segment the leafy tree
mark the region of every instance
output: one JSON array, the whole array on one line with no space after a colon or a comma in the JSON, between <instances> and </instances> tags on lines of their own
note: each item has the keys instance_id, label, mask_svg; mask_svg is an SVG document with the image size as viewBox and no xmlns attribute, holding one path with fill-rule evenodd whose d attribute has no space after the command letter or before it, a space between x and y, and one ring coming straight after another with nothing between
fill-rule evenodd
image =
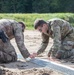
<instances>
[{"instance_id":1,"label":"leafy tree","mask_svg":"<svg viewBox=\"0 0 74 75\"><path fill-rule=\"evenodd\" d=\"M57 12L74 12L74 0L0 0L0 13L51 13L54 12L52 13Z\"/></svg>"},{"instance_id":2,"label":"leafy tree","mask_svg":"<svg viewBox=\"0 0 74 75\"><path fill-rule=\"evenodd\" d=\"M46 13L50 12L50 4L51 0L33 0L33 12L38 13Z\"/></svg>"}]
</instances>

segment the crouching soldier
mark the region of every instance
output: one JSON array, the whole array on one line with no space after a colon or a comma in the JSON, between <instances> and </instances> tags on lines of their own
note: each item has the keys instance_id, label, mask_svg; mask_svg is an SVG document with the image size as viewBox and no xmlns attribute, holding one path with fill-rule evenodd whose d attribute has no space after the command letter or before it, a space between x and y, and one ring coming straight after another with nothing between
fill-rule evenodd
<instances>
[{"instance_id":1,"label":"crouching soldier","mask_svg":"<svg viewBox=\"0 0 74 75\"><path fill-rule=\"evenodd\" d=\"M11 39L14 38L15 38L17 45L20 51L24 58L31 57L32 59L32 57L28 51L24 44L24 38L23 31L24 33L25 24L22 22L17 22L13 20L5 19L1 19L0 22L0 62L2 63L13 62L17 60L17 55L14 48L10 42Z\"/></svg>"},{"instance_id":2,"label":"crouching soldier","mask_svg":"<svg viewBox=\"0 0 74 75\"><path fill-rule=\"evenodd\" d=\"M42 33L42 40L43 38L42 43L40 47L37 52L38 53L33 53L34 56L35 54L35 56L40 54L40 53L44 52L44 51L46 48L48 44L50 36L52 39L53 37L53 45L49 51L48 56L49 57L55 58L62 59L70 58L74 56L74 27L71 26L70 23L62 19L57 18L51 19L46 22L46 21L39 19L37 19L34 23L34 25L35 29L36 29Z\"/></svg>"}]
</instances>

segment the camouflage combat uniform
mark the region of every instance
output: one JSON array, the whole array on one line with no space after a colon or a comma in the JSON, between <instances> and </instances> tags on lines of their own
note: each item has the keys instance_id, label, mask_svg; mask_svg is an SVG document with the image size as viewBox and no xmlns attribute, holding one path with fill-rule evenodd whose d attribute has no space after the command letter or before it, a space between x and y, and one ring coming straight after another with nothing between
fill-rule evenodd
<instances>
[{"instance_id":1,"label":"camouflage combat uniform","mask_svg":"<svg viewBox=\"0 0 74 75\"><path fill-rule=\"evenodd\" d=\"M26 58L30 55L24 44L24 35L23 34L21 25L19 25L19 23L13 20L5 19L1 19L0 22L0 30L2 30L7 38L8 38L7 42L4 43L1 38L0 41L0 62L10 62L18 60L17 59L17 55L13 46L11 45L10 40L13 38L15 38L17 45L20 51L24 58Z\"/></svg>"},{"instance_id":2,"label":"camouflage combat uniform","mask_svg":"<svg viewBox=\"0 0 74 75\"><path fill-rule=\"evenodd\" d=\"M42 43L37 53L39 54L43 52L46 48L48 44L49 40L49 37L53 38L53 45L49 51L49 54L51 51L52 56L54 56L59 52L63 53L61 54L61 58L67 58L73 56L74 56L74 27L71 26L70 23L64 20L57 18L49 20L48 19L48 23L47 21L49 28L50 31L50 27L53 32L53 34L49 36L44 34L42 34L42 40L43 38Z\"/></svg>"}]
</instances>

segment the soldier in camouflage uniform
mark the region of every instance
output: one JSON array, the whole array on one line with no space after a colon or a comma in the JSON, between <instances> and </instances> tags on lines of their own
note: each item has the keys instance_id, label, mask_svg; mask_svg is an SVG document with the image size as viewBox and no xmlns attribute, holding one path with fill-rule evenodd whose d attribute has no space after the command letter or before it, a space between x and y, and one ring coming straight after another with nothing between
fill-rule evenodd
<instances>
[{"instance_id":1,"label":"soldier in camouflage uniform","mask_svg":"<svg viewBox=\"0 0 74 75\"><path fill-rule=\"evenodd\" d=\"M26 48L24 44L24 37L23 33L25 26L23 22L17 22L13 20L5 19L1 19L0 22L0 62L3 63L12 62L17 60L17 55L13 46L11 45L10 40L13 38L15 38L17 45L20 51L24 58L26 58L30 56L30 54Z\"/></svg>"},{"instance_id":2,"label":"soldier in camouflage uniform","mask_svg":"<svg viewBox=\"0 0 74 75\"><path fill-rule=\"evenodd\" d=\"M42 33L42 40L43 38L42 43L38 51L37 50L37 55L43 52L44 52L44 51L46 48L48 44L50 36L52 39L53 37L53 45L49 51L48 56L49 58L50 56L53 57L60 59L64 59L69 58L73 56L74 56L74 27L71 26L70 23L62 19L56 18L52 19L51 19L46 22L44 20L38 19L34 22L34 25L35 29L36 29ZM34 54L36 55L35 52Z\"/></svg>"}]
</instances>

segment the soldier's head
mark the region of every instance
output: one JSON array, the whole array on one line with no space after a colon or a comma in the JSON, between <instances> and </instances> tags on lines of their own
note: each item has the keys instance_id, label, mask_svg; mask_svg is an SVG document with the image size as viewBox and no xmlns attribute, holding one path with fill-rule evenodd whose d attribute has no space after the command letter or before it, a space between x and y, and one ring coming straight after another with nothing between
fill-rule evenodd
<instances>
[{"instance_id":1,"label":"soldier's head","mask_svg":"<svg viewBox=\"0 0 74 75\"><path fill-rule=\"evenodd\" d=\"M23 33L26 27L25 23L21 22L17 22L22 26L22 29Z\"/></svg>"},{"instance_id":2,"label":"soldier's head","mask_svg":"<svg viewBox=\"0 0 74 75\"><path fill-rule=\"evenodd\" d=\"M36 19L34 23L34 28L39 31L43 33L46 33L48 29L48 27L47 22L41 19Z\"/></svg>"}]
</instances>

